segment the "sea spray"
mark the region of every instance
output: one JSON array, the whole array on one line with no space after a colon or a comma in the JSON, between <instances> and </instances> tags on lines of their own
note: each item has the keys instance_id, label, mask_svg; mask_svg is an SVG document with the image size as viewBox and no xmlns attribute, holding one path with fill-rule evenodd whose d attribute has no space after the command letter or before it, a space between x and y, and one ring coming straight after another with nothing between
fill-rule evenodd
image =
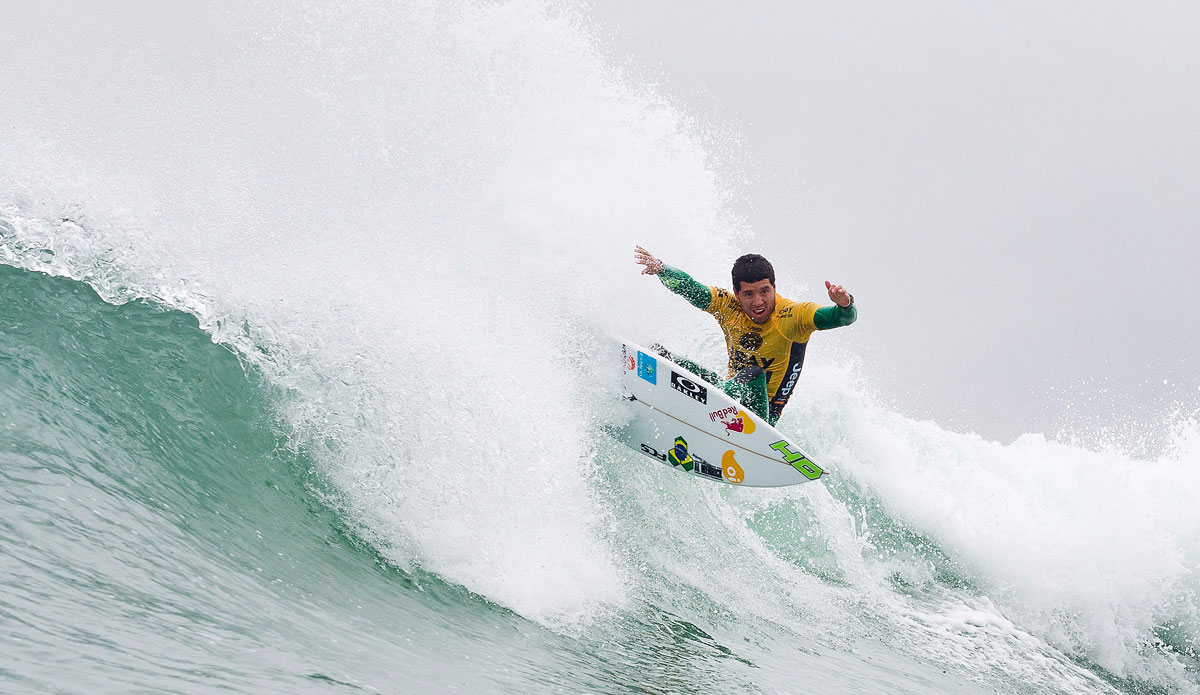
<instances>
[{"instance_id":1,"label":"sea spray","mask_svg":"<svg viewBox=\"0 0 1200 695\"><path fill-rule=\"evenodd\" d=\"M67 88L47 121L37 119L47 105L19 99L7 106L28 131L6 147L29 156L6 158L4 173L9 185L9 262L86 280L111 300L145 297L195 314L214 338L232 345L276 384L293 445L315 456L332 487L325 497L396 563L420 565L536 619L568 618L621 600L622 573L596 530L588 461L595 439L567 386L580 376L550 357L578 326L595 327L606 316L650 320L668 300L628 302L631 287L647 285L626 263L633 240L684 250L690 258L722 249L732 222L703 149L687 134L683 116L648 90L631 87L608 68L575 14L532 1L492 5L461 3L405 7L376 3L285 11L264 7L158 11L134 24L136 36L162 24L168 37L189 20L209 29L181 47L162 38L111 45L102 37L119 30L120 10L99 9L61 20L59 31L96 59L77 73L53 72ZM43 75L32 69L18 94L52 100L37 89ZM27 144L29 138L55 144L45 152ZM110 88L92 97L96 80ZM87 110L70 100L92 99Z\"/></svg>"}]
</instances>

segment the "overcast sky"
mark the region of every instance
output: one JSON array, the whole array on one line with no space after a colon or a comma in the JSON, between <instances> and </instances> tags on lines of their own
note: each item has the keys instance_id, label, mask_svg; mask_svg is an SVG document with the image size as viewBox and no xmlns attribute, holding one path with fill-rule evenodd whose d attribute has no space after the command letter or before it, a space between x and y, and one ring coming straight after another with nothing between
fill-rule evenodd
<instances>
[{"instance_id":1,"label":"overcast sky","mask_svg":"<svg viewBox=\"0 0 1200 695\"><path fill-rule=\"evenodd\" d=\"M780 273L815 290L825 278L844 283L859 298L862 311L854 338L825 336L826 350L861 354L870 376L903 412L1006 441L1025 431L1055 432L1065 426L1154 421L1171 402L1200 403L1200 363L1194 357L1200 326L1194 306L1200 290L1200 4L1183 2L759 2L735 4L704 0L683 5L663 0L611 0L593 5L593 14L607 47L697 117L743 139L750 170L745 211L756 233L755 249L773 260Z\"/></svg>"}]
</instances>

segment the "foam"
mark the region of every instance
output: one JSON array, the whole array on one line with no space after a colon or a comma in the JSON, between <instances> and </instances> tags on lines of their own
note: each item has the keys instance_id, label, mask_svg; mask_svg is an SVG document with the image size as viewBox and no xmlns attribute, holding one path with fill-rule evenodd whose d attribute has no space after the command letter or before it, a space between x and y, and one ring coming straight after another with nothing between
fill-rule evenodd
<instances>
[{"instance_id":1,"label":"foam","mask_svg":"<svg viewBox=\"0 0 1200 695\"><path fill-rule=\"evenodd\" d=\"M1062 444L1031 433L1007 445L944 430L933 423L910 420L848 395L845 390L829 384L826 398L835 400L845 429L833 452L839 469L861 483L883 503L889 515L932 540L960 564L981 593L995 603L1003 618L1068 654L1079 655L1119 676L1155 678L1175 669L1160 662L1155 630L1166 623L1180 626L1183 634L1195 635L1196 580L1193 571L1200 540L1200 518L1192 502L1200 491L1200 472L1195 457L1196 423L1186 418L1166 425L1177 430L1171 452L1156 460L1139 460L1117 451ZM994 618L976 616L994 627Z\"/></svg>"}]
</instances>

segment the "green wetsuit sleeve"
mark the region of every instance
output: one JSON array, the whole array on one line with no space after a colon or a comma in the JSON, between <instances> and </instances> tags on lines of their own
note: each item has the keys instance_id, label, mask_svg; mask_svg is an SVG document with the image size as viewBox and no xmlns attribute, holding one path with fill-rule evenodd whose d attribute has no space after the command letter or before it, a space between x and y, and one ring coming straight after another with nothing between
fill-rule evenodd
<instances>
[{"instance_id":1,"label":"green wetsuit sleeve","mask_svg":"<svg viewBox=\"0 0 1200 695\"><path fill-rule=\"evenodd\" d=\"M708 310L712 300L712 293L709 287L698 282L682 270L663 264L658 276L663 285L673 292L683 297L694 306L702 310Z\"/></svg>"},{"instance_id":2,"label":"green wetsuit sleeve","mask_svg":"<svg viewBox=\"0 0 1200 695\"><path fill-rule=\"evenodd\" d=\"M827 330L852 324L857 319L857 310L855 304L845 308L835 305L818 308L813 316L813 323L818 330Z\"/></svg>"}]
</instances>

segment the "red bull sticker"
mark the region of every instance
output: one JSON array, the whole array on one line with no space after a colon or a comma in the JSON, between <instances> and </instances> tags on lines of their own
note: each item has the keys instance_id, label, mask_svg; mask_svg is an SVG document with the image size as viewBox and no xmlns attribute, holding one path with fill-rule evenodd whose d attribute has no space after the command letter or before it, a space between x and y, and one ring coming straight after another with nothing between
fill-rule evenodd
<instances>
[{"instance_id":1,"label":"red bull sticker","mask_svg":"<svg viewBox=\"0 0 1200 695\"><path fill-rule=\"evenodd\" d=\"M709 413L710 421L715 422L721 422L724 426L727 437L732 433L752 434L756 428L755 422L746 411L733 407L726 407Z\"/></svg>"}]
</instances>

